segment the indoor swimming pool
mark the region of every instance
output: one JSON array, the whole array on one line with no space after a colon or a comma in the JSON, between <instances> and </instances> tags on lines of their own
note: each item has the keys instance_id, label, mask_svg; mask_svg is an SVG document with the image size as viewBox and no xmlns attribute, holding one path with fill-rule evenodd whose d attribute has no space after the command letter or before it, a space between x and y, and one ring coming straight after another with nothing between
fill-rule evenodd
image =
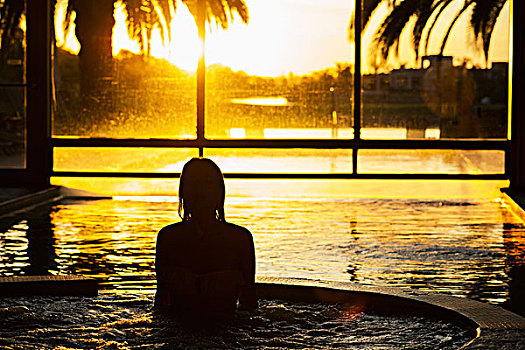
<instances>
[{"instance_id":1,"label":"indoor swimming pool","mask_svg":"<svg viewBox=\"0 0 525 350\"><path fill-rule=\"evenodd\" d=\"M288 191L269 186L246 192L243 196L243 185L227 183L227 187L234 187L226 201L226 219L251 229L256 247L257 276L277 276L298 279L344 281L374 286L392 286L409 290L438 292L505 306L512 299L513 284L521 282L519 271L523 265L525 228L523 222L508 209L499 191L479 192L471 185L461 194L454 189L455 196L444 196L441 188L435 195L421 195L408 191L405 196L391 196L391 198L371 198L345 195L344 188L323 193L324 190L305 192L303 196L296 195L303 190L300 186ZM124 196L99 200L66 199L16 215L2 217L0 231L0 275L77 274L101 279L99 297L87 302L86 299L73 299L70 304L77 310L70 315L70 321L83 336L101 327L110 334L104 341L115 339L115 348L126 348L125 337L118 332L162 332L166 320L160 321L149 310L155 289L154 256L157 230L177 220L177 196ZM42 313L56 316L62 313L54 305L67 303L67 299L54 299L48 302L44 297L35 303L21 299L3 299L1 307L6 308L20 302L26 309L12 317L27 317L29 330ZM263 301L262 318L272 308L290 308L277 301ZM65 326L52 323L56 337L66 339ZM395 349L400 348L393 339L391 345L386 337L377 342L387 345L375 348ZM446 334L437 334L435 339L448 339L443 349L455 342ZM46 327L37 325L32 334L47 334ZM80 323L93 322L88 330L79 331ZM169 338L153 338L161 345ZM291 337L289 348L298 348ZM12 335L1 335L4 346L7 338ZM369 338L361 348L370 348ZM417 192L418 184L408 187ZM312 311L314 316L325 311ZM313 347L324 348L322 342ZM140 349L140 342L132 346ZM320 323L329 322L328 316Z\"/></svg>"}]
</instances>

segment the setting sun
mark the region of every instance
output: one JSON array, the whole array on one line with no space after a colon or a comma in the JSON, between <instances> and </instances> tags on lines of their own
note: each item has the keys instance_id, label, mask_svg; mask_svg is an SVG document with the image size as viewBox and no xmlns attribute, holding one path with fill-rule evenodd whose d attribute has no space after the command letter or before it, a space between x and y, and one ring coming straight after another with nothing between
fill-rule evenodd
<instances>
[{"instance_id":1,"label":"setting sun","mask_svg":"<svg viewBox=\"0 0 525 350\"><path fill-rule=\"evenodd\" d=\"M150 46L150 52L153 57L165 59L179 68L190 71L195 71L197 64L200 51L199 46L199 39L196 25L194 20L187 7L180 5L171 23L171 42L167 43L163 40L160 28L156 27L153 31ZM121 2L117 2L115 9L115 25L113 33L113 54L116 55L122 50L130 51L136 54L140 53L140 45L134 40L130 39L126 26L126 21L127 15Z\"/></svg>"}]
</instances>

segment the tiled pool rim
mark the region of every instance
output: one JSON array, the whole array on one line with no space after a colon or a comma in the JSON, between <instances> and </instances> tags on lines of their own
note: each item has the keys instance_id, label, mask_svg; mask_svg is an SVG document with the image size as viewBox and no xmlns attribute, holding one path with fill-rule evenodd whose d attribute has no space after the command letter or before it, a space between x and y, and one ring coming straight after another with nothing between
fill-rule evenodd
<instances>
[{"instance_id":1,"label":"tiled pool rim","mask_svg":"<svg viewBox=\"0 0 525 350\"><path fill-rule=\"evenodd\" d=\"M465 298L461 298L443 294L428 293L408 290L392 287L381 287L369 286L346 282L270 277L257 277L258 296L270 298L280 298L293 301L324 302L332 303L345 302L361 304L371 312L382 314L401 314L416 315L450 322L468 331L474 340L467 344L461 349L520 349L525 336L525 318L519 315L499 307Z\"/></svg>"}]
</instances>

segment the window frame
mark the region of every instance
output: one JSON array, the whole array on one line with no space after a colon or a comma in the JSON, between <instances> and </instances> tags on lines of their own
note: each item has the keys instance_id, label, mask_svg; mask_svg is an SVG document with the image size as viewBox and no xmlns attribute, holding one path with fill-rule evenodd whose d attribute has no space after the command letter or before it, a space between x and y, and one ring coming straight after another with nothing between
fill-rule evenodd
<instances>
[{"instance_id":1,"label":"window frame","mask_svg":"<svg viewBox=\"0 0 525 350\"><path fill-rule=\"evenodd\" d=\"M25 72L25 82L10 84L2 84L11 87L19 87L25 89L25 167L17 169L0 169L3 186L20 186L36 188L44 188L50 186L50 175L52 171L52 144L50 130L52 91L51 86L52 80L52 48L51 44L52 14L52 5L50 0L25 0L26 14L26 48L24 68Z\"/></svg>"},{"instance_id":2,"label":"window frame","mask_svg":"<svg viewBox=\"0 0 525 350\"><path fill-rule=\"evenodd\" d=\"M270 149L274 148L287 149L352 149L352 164L345 174L317 173L224 173L225 178L252 178L262 179L285 178L316 179L459 179L500 180L509 178L508 154L510 147L510 139L451 139L429 140L377 140L361 138L362 86L361 63L362 40L355 41L355 72L353 76L355 86L361 87L354 90L354 103L352 113L354 121L354 138L337 140L301 139L209 139L205 138L205 84L206 66L204 58L205 28L205 2L200 0L197 13L197 24L203 52L198 62L196 95L197 99L196 118L197 122L196 139L189 140L175 139L124 139L102 138L78 138L78 139L50 137L49 155L53 153L53 148L64 147L121 147L164 148L197 148L200 157L206 148L257 148ZM503 173L489 174L457 174L435 173L401 174L397 173L365 174L359 172L357 159L360 149L396 149L449 150L488 150L503 151L505 155L505 168ZM102 177L135 178L179 178L181 173L126 172L54 171L51 166L50 175L56 177ZM362 1L360 1L361 6L356 6L354 20L355 38L361 38L362 30Z\"/></svg>"}]
</instances>

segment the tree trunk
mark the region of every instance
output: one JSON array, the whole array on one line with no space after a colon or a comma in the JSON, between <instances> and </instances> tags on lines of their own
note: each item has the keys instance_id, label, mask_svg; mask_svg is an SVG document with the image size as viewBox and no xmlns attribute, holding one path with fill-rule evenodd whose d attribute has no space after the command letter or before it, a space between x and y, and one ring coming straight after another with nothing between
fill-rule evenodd
<instances>
[{"instance_id":1,"label":"tree trunk","mask_svg":"<svg viewBox=\"0 0 525 350\"><path fill-rule=\"evenodd\" d=\"M71 0L73 9L76 13L75 23L76 27L75 34L81 46L79 54L79 67L81 78L80 86L81 92L85 97L94 97L103 95L107 88L111 84L113 69L112 44L112 31L115 23L113 15L114 7L114 0Z\"/></svg>"}]
</instances>

